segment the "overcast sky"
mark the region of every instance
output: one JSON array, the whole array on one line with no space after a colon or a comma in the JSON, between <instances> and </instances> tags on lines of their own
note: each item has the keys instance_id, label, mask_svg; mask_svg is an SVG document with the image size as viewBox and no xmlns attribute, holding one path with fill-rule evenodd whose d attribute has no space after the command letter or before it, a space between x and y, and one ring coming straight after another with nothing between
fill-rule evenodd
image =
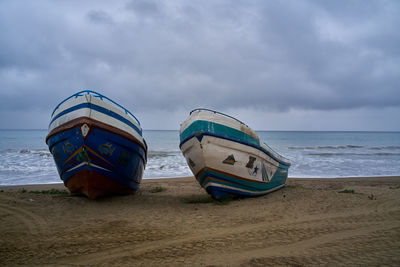
<instances>
[{"instance_id":1,"label":"overcast sky","mask_svg":"<svg viewBox=\"0 0 400 267\"><path fill-rule=\"evenodd\" d=\"M28 1L0 0L0 129L26 128L43 129L47 128L52 110L60 101L80 90L91 89L106 95L124 106L139 118L144 129L179 129L179 125L192 109L199 107L215 109L237 117L256 130L400 130L400 1L350 1L252 0L236 1L107 1Z\"/></svg>"}]
</instances>

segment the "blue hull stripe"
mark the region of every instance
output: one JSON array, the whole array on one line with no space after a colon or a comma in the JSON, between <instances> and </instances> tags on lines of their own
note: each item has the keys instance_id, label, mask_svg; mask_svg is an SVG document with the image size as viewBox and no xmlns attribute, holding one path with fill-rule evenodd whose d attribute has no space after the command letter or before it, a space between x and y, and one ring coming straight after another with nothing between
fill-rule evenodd
<instances>
[{"instance_id":1,"label":"blue hull stripe","mask_svg":"<svg viewBox=\"0 0 400 267\"><path fill-rule=\"evenodd\" d=\"M243 181L244 183L239 182L239 180L234 177L227 176L226 174L221 173L207 169L206 169L197 176L197 179L201 186L206 189L206 191L214 197L223 197L224 195L231 194L248 196L252 196L263 195L281 188L284 186L287 178L287 175L278 174L271 183L254 183L247 181ZM228 189L222 185L229 186ZM213 183L212 185L209 183Z\"/></svg>"},{"instance_id":2,"label":"blue hull stripe","mask_svg":"<svg viewBox=\"0 0 400 267\"><path fill-rule=\"evenodd\" d=\"M200 184L204 187L204 185L210 182L210 177L213 182L217 182L222 184L226 183L227 185L235 187L239 187L248 191L256 192L270 190L270 189L283 184L286 182L287 176L277 175L273 181L269 182L253 182L246 179L242 179L238 177L230 176L226 174L220 173L218 171L209 169L204 169L201 173L197 175L197 179ZM211 178L217 179L215 180Z\"/></svg>"},{"instance_id":3,"label":"blue hull stripe","mask_svg":"<svg viewBox=\"0 0 400 267\"><path fill-rule=\"evenodd\" d=\"M231 188L223 188L216 186L208 186L207 189L207 193L211 194L212 196L217 198L222 197L224 197L230 194L234 195L238 195L252 197L263 195L265 195L272 192L282 188L285 185L281 185L281 186L273 188L264 193L260 194L251 193L249 192L245 192L237 190L235 190Z\"/></svg>"},{"instance_id":4,"label":"blue hull stripe","mask_svg":"<svg viewBox=\"0 0 400 267\"><path fill-rule=\"evenodd\" d=\"M58 118L66 114L76 110L87 108L95 110L109 116L114 118L128 125L132 128L142 136L142 131L135 125L130 121L118 114L112 111L100 106L85 102L87 103L82 103L67 109L63 111L58 114L51 120L50 125Z\"/></svg>"},{"instance_id":5,"label":"blue hull stripe","mask_svg":"<svg viewBox=\"0 0 400 267\"><path fill-rule=\"evenodd\" d=\"M207 190L211 195L220 196L222 196L226 194L231 194L249 196L256 196L260 194L249 193L251 192L245 192L228 188L223 188L215 186L209 186L208 185Z\"/></svg>"},{"instance_id":6,"label":"blue hull stripe","mask_svg":"<svg viewBox=\"0 0 400 267\"><path fill-rule=\"evenodd\" d=\"M74 175L83 170L88 170L93 171L129 187L133 189L137 189L142 177L143 172L146 164L146 151L139 145L131 141L113 133L108 132L98 128L94 128L90 134L84 140L78 127L55 134L49 138L48 145L55 161L60 178L65 183ZM84 164L84 162L99 166L97 167Z\"/></svg>"}]
</instances>

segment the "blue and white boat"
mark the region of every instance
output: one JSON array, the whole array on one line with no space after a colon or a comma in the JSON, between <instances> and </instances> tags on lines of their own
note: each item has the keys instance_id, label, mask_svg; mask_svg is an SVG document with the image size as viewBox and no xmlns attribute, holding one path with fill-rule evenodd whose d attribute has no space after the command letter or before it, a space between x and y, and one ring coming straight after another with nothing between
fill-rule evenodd
<instances>
[{"instance_id":1,"label":"blue and white boat","mask_svg":"<svg viewBox=\"0 0 400 267\"><path fill-rule=\"evenodd\" d=\"M257 134L242 122L228 115L216 111L205 109L195 109L181 125L180 134L180 148L191 170L200 184L213 198L220 199L230 196L256 196L265 194L284 187L288 174L288 170L291 164L289 160L284 158L260 140Z\"/></svg>"},{"instance_id":2,"label":"blue and white boat","mask_svg":"<svg viewBox=\"0 0 400 267\"><path fill-rule=\"evenodd\" d=\"M93 91L87 90L76 93L64 100L54 109L49 126L49 132L46 138L46 142L55 161L60 177L71 193L81 193L91 198L95 198L111 194L129 194L138 190L147 160L147 146L142 134L142 129L137 118L125 108L105 96Z\"/></svg>"}]
</instances>

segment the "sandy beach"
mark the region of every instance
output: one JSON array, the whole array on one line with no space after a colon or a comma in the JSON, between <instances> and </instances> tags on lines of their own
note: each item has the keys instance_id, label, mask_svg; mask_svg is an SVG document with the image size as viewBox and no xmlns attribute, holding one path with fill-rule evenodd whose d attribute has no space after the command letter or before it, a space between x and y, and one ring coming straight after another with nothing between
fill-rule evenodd
<instances>
[{"instance_id":1,"label":"sandy beach","mask_svg":"<svg viewBox=\"0 0 400 267\"><path fill-rule=\"evenodd\" d=\"M63 184L7 187L0 188L0 266L31 265L73 265L138 266L233 266L298 265L302 266L319 265L385 265L400 266L400 177L320 179L289 179L285 188L261 197L235 200L224 203L215 203L192 177L184 178L143 180L141 188L135 195L109 197L94 201L86 198L57 192L49 195L49 189L65 190Z\"/></svg>"}]
</instances>

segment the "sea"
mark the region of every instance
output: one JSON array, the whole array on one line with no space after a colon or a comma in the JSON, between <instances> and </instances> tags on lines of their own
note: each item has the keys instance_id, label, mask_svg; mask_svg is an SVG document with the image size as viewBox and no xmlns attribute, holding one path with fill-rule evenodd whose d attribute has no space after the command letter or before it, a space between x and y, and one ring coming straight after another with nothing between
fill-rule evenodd
<instances>
[{"instance_id":1,"label":"sea","mask_svg":"<svg viewBox=\"0 0 400 267\"><path fill-rule=\"evenodd\" d=\"M257 131L261 139L279 154L291 160L292 164L289 170L289 177L298 178L329 178L379 176L400 176L400 132L352 132L330 131ZM61 183L54 161L45 142L47 130L0 130L0 186L15 185ZM148 146L148 160L143 179L156 178L181 177L193 176L179 148L179 131L151 130L144 130L143 134Z\"/></svg>"}]
</instances>

